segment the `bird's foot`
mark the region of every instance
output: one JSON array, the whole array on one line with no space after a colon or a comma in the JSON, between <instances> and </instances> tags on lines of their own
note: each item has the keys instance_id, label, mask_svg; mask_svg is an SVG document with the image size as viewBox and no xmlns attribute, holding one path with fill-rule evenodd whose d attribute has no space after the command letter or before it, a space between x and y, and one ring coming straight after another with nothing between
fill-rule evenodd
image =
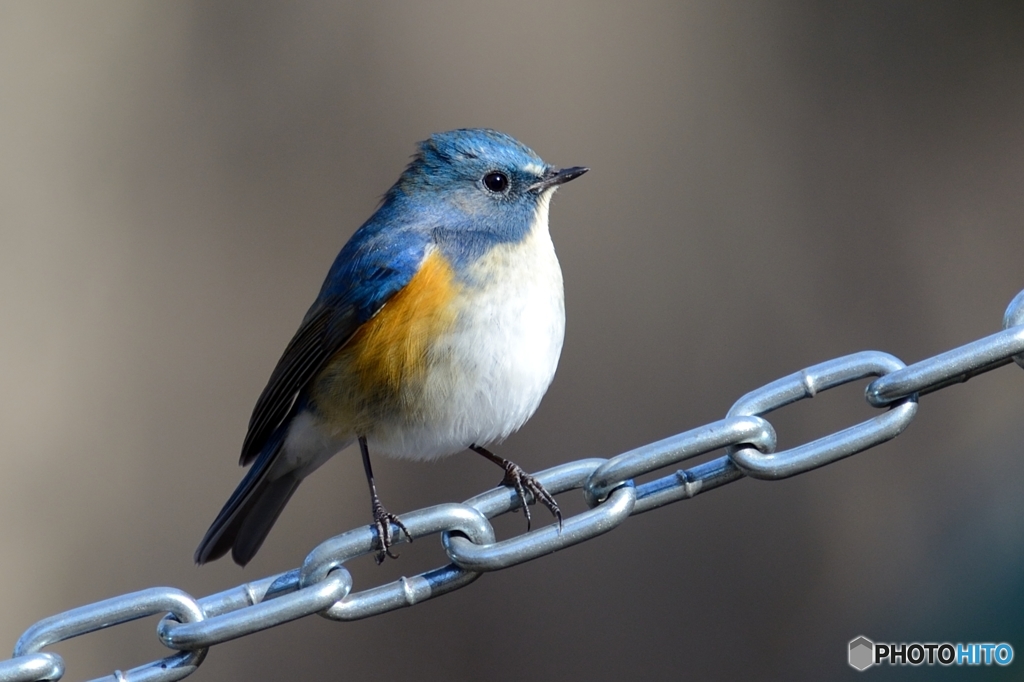
<instances>
[{"instance_id":1,"label":"bird's foot","mask_svg":"<svg viewBox=\"0 0 1024 682\"><path fill-rule=\"evenodd\" d=\"M410 543L414 541L402 521L395 515L387 511L378 499L373 499L373 505L374 527L377 533L378 547L375 557L375 561L379 566L387 556L397 560L398 556L390 550L397 539L391 526L397 527Z\"/></svg>"},{"instance_id":2,"label":"bird's foot","mask_svg":"<svg viewBox=\"0 0 1024 682\"><path fill-rule=\"evenodd\" d=\"M528 531L531 527L531 515L528 505L527 492L532 494L534 500L541 502L552 514L558 520L558 531L562 531L562 516L558 505L553 497L542 485L537 479L518 465L508 460L503 460L503 466L506 472L501 484L513 488L521 502L523 511L526 518Z\"/></svg>"}]
</instances>

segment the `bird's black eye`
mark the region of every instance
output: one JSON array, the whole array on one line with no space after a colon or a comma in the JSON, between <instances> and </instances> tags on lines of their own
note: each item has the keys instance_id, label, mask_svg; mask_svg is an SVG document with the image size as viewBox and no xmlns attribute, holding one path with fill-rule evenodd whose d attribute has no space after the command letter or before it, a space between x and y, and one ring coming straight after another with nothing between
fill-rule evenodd
<instances>
[{"instance_id":1,"label":"bird's black eye","mask_svg":"<svg viewBox=\"0 0 1024 682\"><path fill-rule=\"evenodd\" d=\"M491 191L497 193L502 193L508 188L509 182L508 176L501 172L493 171L486 174L483 178L483 182L486 188Z\"/></svg>"}]
</instances>

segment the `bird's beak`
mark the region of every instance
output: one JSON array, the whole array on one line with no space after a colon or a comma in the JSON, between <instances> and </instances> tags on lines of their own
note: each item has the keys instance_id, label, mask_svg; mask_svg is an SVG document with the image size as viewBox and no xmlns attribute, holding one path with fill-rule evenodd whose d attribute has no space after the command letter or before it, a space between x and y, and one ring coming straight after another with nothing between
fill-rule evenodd
<instances>
[{"instance_id":1,"label":"bird's beak","mask_svg":"<svg viewBox=\"0 0 1024 682\"><path fill-rule=\"evenodd\" d=\"M528 190L536 193L540 193L548 189L568 182L588 172L589 168L585 167L574 167L563 169L551 167L546 170L541 179L528 187Z\"/></svg>"}]
</instances>

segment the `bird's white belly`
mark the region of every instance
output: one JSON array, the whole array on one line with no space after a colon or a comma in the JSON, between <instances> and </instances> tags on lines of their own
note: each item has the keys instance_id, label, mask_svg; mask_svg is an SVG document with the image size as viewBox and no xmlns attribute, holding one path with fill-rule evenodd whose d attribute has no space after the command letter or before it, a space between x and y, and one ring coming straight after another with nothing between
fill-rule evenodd
<instances>
[{"instance_id":1,"label":"bird's white belly","mask_svg":"<svg viewBox=\"0 0 1024 682\"><path fill-rule=\"evenodd\" d=\"M473 444L483 445L502 440L520 427L534 413L553 378L564 338L564 302L562 276L547 227L546 202L530 235L518 244L497 246L472 266L471 281L457 299L458 317L451 330L430 346L427 372L421 385L412 389L402 414L386 420L367 435L371 451L411 459L431 459L461 451Z\"/></svg>"}]
</instances>

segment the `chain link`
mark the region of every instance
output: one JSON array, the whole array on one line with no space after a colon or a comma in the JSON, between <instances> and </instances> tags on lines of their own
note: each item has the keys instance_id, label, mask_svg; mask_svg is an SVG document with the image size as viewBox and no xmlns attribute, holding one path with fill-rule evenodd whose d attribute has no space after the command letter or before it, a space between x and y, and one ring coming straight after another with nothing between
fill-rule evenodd
<instances>
[{"instance_id":1,"label":"chain link","mask_svg":"<svg viewBox=\"0 0 1024 682\"><path fill-rule=\"evenodd\" d=\"M913 393L894 403L889 410L862 423L803 445L779 452L762 452L756 449L731 447L728 452L735 464L748 476L772 480L785 478L820 467L892 439L906 428L917 412L917 394ZM901 361L886 353L867 351L824 362L782 378L744 396L731 407L728 416L753 415L759 416L797 401L813 397L819 393L870 376L887 376L906 367Z\"/></svg>"},{"instance_id":2,"label":"chain link","mask_svg":"<svg viewBox=\"0 0 1024 682\"><path fill-rule=\"evenodd\" d=\"M498 542L489 520L518 508L521 502L513 490L503 487L487 491L460 504L444 504L400 515L411 536L417 539L438 533L451 564L356 593L345 562L378 549L380 540L372 526L363 526L325 541L309 554L299 569L247 583L198 600L175 588L151 588L80 607L36 622L18 640L11 659L0 662L0 682L31 682L62 679L65 664L59 655L39 651L54 643L152 615L165 614L156 629L161 642L176 653L167 657L102 679L123 682L169 682L187 677L199 667L209 647L316 613L334 620L356 620L413 605L466 586L485 572L510 567L579 543L612 530L631 516L700 494L747 476L763 479L783 479L835 462L898 436L917 413L919 397L1013 362L1024 368L1024 290L1011 301L1002 321L1005 330L908 366L891 355L869 350L817 364L746 394L731 407L726 418L607 459L586 459L562 464L535 475L552 495L581 489L589 509L556 523ZM878 377L867 386L865 396L869 405L886 410L867 421L778 453L776 431L763 415L792 403L867 377ZM727 454L639 485L634 479L722 449Z\"/></svg>"},{"instance_id":3,"label":"chain link","mask_svg":"<svg viewBox=\"0 0 1024 682\"><path fill-rule=\"evenodd\" d=\"M156 614L169 613L181 622L193 623L204 620L205 615L196 600L179 589L157 587L126 594L84 606L41 620L25 631L15 646L13 657L22 657L37 653L46 646L112 626L125 623ZM172 682L182 679L195 671L207 654L206 648L194 651L182 651L167 657L124 672L117 671L107 678L121 682ZM33 677L28 679L60 679L58 677Z\"/></svg>"}]
</instances>

